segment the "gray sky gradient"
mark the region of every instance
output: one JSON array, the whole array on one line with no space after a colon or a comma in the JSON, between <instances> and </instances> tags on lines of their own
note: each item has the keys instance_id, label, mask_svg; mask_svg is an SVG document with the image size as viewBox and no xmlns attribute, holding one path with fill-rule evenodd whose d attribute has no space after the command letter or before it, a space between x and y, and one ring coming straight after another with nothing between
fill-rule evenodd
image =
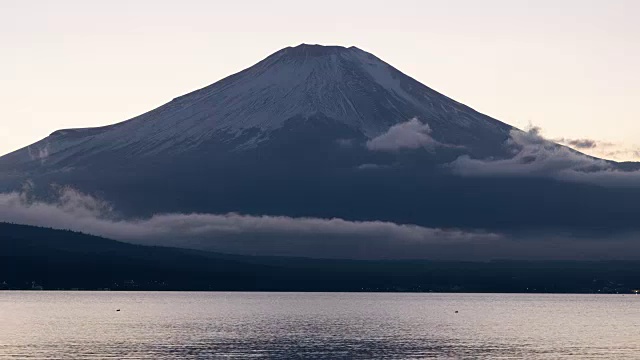
<instances>
[{"instance_id":1,"label":"gray sky gradient","mask_svg":"<svg viewBox=\"0 0 640 360\"><path fill-rule=\"evenodd\" d=\"M637 24L640 2L633 0L574 0L396 1L327 1L311 4L292 0L256 1L210 1L200 0L166 1L4 0L0 2L0 106L0 155L37 141L57 129L111 124L136 116L185 93L207 85L251 65L283 47L306 43L354 45L374 54L427 85L486 114L524 129L531 122L545 129L548 138L593 139L616 147L581 149L600 156L635 159L640 131L640 71L640 28Z\"/></svg>"}]
</instances>

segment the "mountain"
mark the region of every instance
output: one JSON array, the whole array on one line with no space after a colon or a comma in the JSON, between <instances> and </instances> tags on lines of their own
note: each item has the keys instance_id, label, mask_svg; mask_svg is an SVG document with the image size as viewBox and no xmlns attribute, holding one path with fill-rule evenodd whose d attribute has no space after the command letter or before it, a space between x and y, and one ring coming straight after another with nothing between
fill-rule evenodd
<instances>
[{"instance_id":1,"label":"mountain","mask_svg":"<svg viewBox=\"0 0 640 360\"><path fill-rule=\"evenodd\" d=\"M546 165L546 154L513 140L518 130L455 101L418 82L373 55L354 47L303 45L280 50L251 67L127 121L99 128L60 130L30 146L0 158L0 191L16 190L29 180L43 193L53 184L66 185L111 201L124 217L146 217L157 213L176 212L239 213L364 220L380 220L433 227L482 229L492 231L523 231L545 229L565 229L606 232L611 229L636 230L640 187L607 187L593 182L610 175L618 176L616 165L571 152L555 144L541 146L544 151L561 154L564 165L577 156L577 171L573 168L557 170L558 164ZM504 165L523 167L540 164L528 177L495 167ZM459 170L460 163L469 164L479 176L469 176L466 168Z\"/></svg>"},{"instance_id":2,"label":"mountain","mask_svg":"<svg viewBox=\"0 0 640 360\"><path fill-rule=\"evenodd\" d=\"M414 117L428 119L435 137L447 142L480 148L503 141L511 127L481 114L434 91L414 80L372 55L355 47L345 48L335 46L302 45L279 51L253 66L207 87L177 98L169 103L138 117L115 125L98 128L59 130L42 141L9 156L4 162L29 163L41 153L47 154L47 164L52 165L78 166L94 158L121 156L128 158L148 158L192 152L203 158L222 143L227 148L235 150L259 147L288 129L295 129L301 126L332 127L335 132L372 138L388 130L390 126Z\"/></svg>"},{"instance_id":3,"label":"mountain","mask_svg":"<svg viewBox=\"0 0 640 360\"><path fill-rule=\"evenodd\" d=\"M29 289L42 286L45 290L57 289L166 290L224 290L319 291L387 291L526 292L631 293L640 280L639 262L505 262L358 261L271 257L238 256L171 248L134 245L74 232L0 223L0 289Z\"/></svg>"}]
</instances>

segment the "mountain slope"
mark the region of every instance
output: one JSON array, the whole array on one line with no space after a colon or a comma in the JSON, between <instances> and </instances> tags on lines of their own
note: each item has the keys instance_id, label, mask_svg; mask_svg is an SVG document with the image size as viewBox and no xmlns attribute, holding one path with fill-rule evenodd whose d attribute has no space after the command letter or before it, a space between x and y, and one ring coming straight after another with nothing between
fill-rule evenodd
<instances>
[{"instance_id":1,"label":"mountain slope","mask_svg":"<svg viewBox=\"0 0 640 360\"><path fill-rule=\"evenodd\" d=\"M124 217L146 217L157 213L176 212L238 213L388 221L432 227L485 229L492 231L524 231L546 229L597 232L638 230L637 220L640 187L608 188L592 183L566 180L566 171L546 177L543 172L556 170L558 163L534 169L528 177L509 171L481 177L465 176L451 169L461 157L481 172L495 161L505 160L503 166L521 168L560 155L559 165L570 163L577 153L563 151L557 144L540 144L540 139L531 140L538 148L518 155L517 150L532 144L514 144L513 127L475 111L423 85L369 53L353 48L302 45L281 50L251 67L130 120L101 128L60 130L37 143L0 158L0 191L20 189L27 180L34 184L40 196L47 196L51 184L67 185L111 201ZM619 176L599 159L580 159L580 175L601 169L604 176Z\"/></svg>"},{"instance_id":2,"label":"mountain slope","mask_svg":"<svg viewBox=\"0 0 640 360\"><path fill-rule=\"evenodd\" d=\"M314 121L319 118L334 121L367 138L372 138L388 130L390 126L416 117L428 122L434 133L434 137L448 143L480 147L485 144L499 143L505 139L511 127L481 114L434 91L414 80L372 55L354 47L348 48L301 45L280 50L252 67L209 86L178 98L156 109L128 121L100 128L59 130L40 142L6 157L1 163L25 163L46 158L47 164L81 165L93 156L110 153L132 157L149 157L154 155L183 153L197 149L209 141L233 144L233 148L255 147L269 139L273 131L283 128L290 121Z\"/></svg>"}]
</instances>

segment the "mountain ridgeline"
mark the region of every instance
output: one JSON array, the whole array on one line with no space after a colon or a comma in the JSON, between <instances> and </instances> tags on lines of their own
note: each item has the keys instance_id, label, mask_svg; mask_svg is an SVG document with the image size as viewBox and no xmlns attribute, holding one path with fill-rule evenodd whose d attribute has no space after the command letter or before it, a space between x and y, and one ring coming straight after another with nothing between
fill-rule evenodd
<instances>
[{"instance_id":1,"label":"mountain ridgeline","mask_svg":"<svg viewBox=\"0 0 640 360\"><path fill-rule=\"evenodd\" d=\"M43 192L52 184L67 185L111 201L123 215L141 217L170 212L240 213L363 220L379 220L441 228L468 228L510 232L546 229L577 229L588 232L606 232L612 229L636 230L640 187L612 188L539 176L514 176L468 177L453 173L449 164L463 155L473 159L509 159L515 155L506 145L514 128L444 96L408 76L373 55L354 47L303 45L280 50L251 67L127 121L99 128L61 130L30 146L0 158L0 190L17 190L29 179ZM422 127L417 138L404 145L390 130L413 119ZM389 133L391 145L399 145L397 149L373 148L374 140Z\"/></svg>"}]
</instances>

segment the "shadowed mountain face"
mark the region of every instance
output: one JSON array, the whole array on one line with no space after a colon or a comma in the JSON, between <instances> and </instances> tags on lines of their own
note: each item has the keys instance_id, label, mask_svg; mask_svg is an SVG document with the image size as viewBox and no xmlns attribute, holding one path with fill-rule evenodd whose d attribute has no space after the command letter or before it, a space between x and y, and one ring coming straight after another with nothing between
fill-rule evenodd
<instances>
[{"instance_id":1,"label":"shadowed mountain face","mask_svg":"<svg viewBox=\"0 0 640 360\"><path fill-rule=\"evenodd\" d=\"M432 90L365 51L355 48L304 45L280 50L254 66L130 120L102 128L59 130L37 143L0 158L0 186L3 191L18 189L28 179L45 193L50 184L68 185L108 200L125 216L146 216L162 212L191 212L260 214L388 221L434 227L470 228L512 232L545 229L568 229L579 232L608 231L612 229L636 230L640 186L609 187L593 181L577 181L556 170L559 165L545 166L545 154L536 151L516 153L525 146L512 140L515 129ZM580 173L608 176L616 171L598 159L580 160ZM509 170L498 170L495 166L530 166L544 164L524 176ZM554 144L547 151L560 151L564 165L574 154ZM631 176L636 165L629 165Z\"/></svg>"}]
</instances>

